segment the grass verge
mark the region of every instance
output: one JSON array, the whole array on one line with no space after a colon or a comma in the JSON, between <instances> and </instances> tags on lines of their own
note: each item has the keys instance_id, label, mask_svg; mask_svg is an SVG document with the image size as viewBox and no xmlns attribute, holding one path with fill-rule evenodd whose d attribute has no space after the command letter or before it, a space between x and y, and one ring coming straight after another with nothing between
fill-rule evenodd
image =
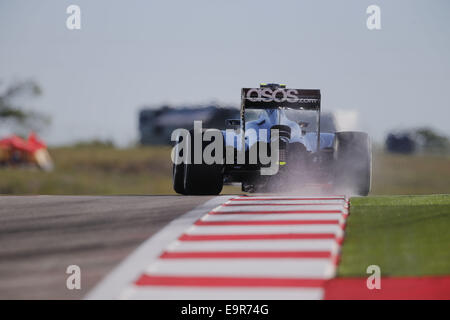
<instances>
[{"instance_id":1,"label":"grass verge","mask_svg":"<svg viewBox=\"0 0 450 320\"><path fill-rule=\"evenodd\" d=\"M351 213L348 220L340 264L338 270L338 277L350 277L367 276L366 269L369 265L380 265L382 276L411 276L434 275L450 275L450 195L430 195L428 196L380 196L351 199Z\"/></svg>"}]
</instances>

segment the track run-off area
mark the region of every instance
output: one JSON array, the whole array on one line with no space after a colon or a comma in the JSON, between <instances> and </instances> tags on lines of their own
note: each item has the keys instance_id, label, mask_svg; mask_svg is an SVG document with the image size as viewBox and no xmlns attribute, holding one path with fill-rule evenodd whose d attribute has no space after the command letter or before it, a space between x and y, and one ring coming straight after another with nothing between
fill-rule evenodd
<instances>
[{"instance_id":1,"label":"track run-off area","mask_svg":"<svg viewBox=\"0 0 450 320\"><path fill-rule=\"evenodd\" d=\"M345 196L328 196L257 195L253 196L220 196L212 199L174 220L159 232L145 242L87 295L87 299L323 299L325 295L325 283L335 275L349 209L348 200Z\"/></svg>"}]
</instances>

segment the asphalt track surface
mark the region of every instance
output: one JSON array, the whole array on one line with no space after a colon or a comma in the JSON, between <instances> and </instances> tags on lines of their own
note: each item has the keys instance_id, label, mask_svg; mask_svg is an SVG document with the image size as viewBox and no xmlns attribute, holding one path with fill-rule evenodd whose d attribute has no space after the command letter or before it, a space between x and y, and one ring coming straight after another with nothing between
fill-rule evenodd
<instances>
[{"instance_id":1,"label":"asphalt track surface","mask_svg":"<svg viewBox=\"0 0 450 320\"><path fill-rule=\"evenodd\" d=\"M0 299L81 299L110 272L142 243L174 219L212 198L213 197L173 196L0 196ZM82 282L80 290L67 290L66 285L66 268L70 265L80 265Z\"/></svg>"}]
</instances>

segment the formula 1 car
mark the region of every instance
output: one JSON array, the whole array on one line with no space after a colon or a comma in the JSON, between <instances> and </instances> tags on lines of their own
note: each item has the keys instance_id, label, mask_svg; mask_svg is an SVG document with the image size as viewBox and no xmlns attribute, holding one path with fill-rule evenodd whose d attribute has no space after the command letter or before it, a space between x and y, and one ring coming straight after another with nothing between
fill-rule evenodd
<instances>
[{"instance_id":1,"label":"formula 1 car","mask_svg":"<svg viewBox=\"0 0 450 320\"><path fill-rule=\"evenodd\" d=\"M241 118L226 120L228 127L234 128L225 130L195 128L189 132L190 137L177 137L177 146L183 141L189 145L185 150L174 149L173 186L177 193L191 195L220 194L224 184L233 184L240 183L243 191L255 192L299 191L312 185L319 186L324 193L336 193L366 195L370 192L372 163L371 145L368 133L351 131L343 132L321 132L321 97L320 90L304 89L288 89L285 85L273 84L261 84L260 88L243 88L241 95ZM212 152L215 162L202 159L194 159L195 152L202 154L212 150L208 145L216 142L216 148ZM270 157L270 161L260 156L266 151ZM275 166L271 174L268 169ZM179 160L184 155L184 161Z\"/></svg>"}]
</instances>

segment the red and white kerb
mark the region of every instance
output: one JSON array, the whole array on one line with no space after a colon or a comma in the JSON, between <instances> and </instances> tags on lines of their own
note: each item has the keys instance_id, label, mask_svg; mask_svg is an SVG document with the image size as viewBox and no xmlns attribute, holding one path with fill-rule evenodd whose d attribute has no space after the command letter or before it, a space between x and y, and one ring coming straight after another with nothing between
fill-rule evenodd
<instances>
[{"instance_id":1,"label":"red and white kerb","mask_svg":"<svg viewBox=\"0 0 450 320\"><path fill-rule=\"evenodd\" d=\"M231 199L204 215L180 235L176 241L169 243L157 259L150 261L144 272L137 277L121 294L119 298L136 299L321 299L324 295L324 282L334 276L348 211L348 202L345 196L298 197L294 196L241 196Z\"/></svg>"}]
</instances>

